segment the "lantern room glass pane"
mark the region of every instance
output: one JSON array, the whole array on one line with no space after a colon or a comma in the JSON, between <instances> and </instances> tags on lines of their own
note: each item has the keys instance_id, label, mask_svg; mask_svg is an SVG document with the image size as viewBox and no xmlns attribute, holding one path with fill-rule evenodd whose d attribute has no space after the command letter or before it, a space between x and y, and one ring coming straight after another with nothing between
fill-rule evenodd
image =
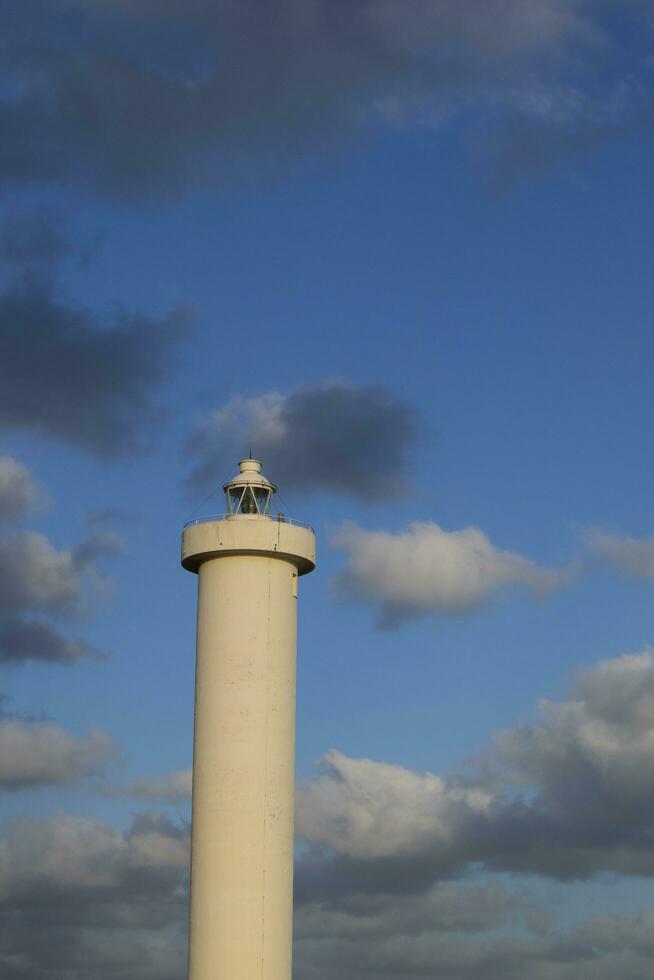
<instances>
[{"instance_id":1,"label":"lantern room glass pane","mask_svg":"<svg viewBox=\"0 0 654 980\"><path fill-rule=\"evenodd\" d=\"M227 493L226 497L228 513L233 514L269 515L270 511L271 498L272 494L269 488L253 486L231 488Z\"/></svg>"},{"instance_id":2,"label":"lantern room glass pane","mask_svg":"<svg viewBox=\"0 0 654 980\"><path fill-rule=\"evenodd\" d=\"M263 515L269 513L270 497L270 490L263 488L254 488L254 494L257 504L259 513Z\"/></svg>"},{"instance_id":3,"label":"lantern room glass pane","mask_svg":"<svg viewBox=\"0 0 654 980\"><path fill-rule=\"evenodd\" d=\"M239 506L241 498L243 492L243 488L236 488L229 491L227 495L228 504L230 513L234 514L239 512Z\"/></svg>"},{"instance_id":4,"label":"lantern room glass pane","mask_svg":"<svg viewBox=\"0 0 654 980\"><path fill-rule=\"evenodd\" d=\"M240 513L245 514L258 514L258 509L256 500L252 488L248 486L244 490L240 506Z\"/></svg>"}]
</instances>

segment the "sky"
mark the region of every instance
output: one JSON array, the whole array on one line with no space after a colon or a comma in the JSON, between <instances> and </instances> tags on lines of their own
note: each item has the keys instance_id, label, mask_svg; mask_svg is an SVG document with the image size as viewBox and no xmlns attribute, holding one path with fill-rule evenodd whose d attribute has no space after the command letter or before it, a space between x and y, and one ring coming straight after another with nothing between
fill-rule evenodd
<instances>
[{"instance_id":1,"label":"sky","mask_svg":"<svg viewBox=\"0 0 654 980\"><path fill-rule=\"evenodd\" d=\"M183 980L185 972L197 579L178 564L183 522L223 511L222 484L251 449L280 488L278 508L316 528L319 565L299 583L294 980L514 980L649 980L654 970L654 627L651 610L654 579L651 242L654 158L654 4L646 0L121 0L0 0L0 836L0 976L5 980Z\"/></svg>"}]
</instances>

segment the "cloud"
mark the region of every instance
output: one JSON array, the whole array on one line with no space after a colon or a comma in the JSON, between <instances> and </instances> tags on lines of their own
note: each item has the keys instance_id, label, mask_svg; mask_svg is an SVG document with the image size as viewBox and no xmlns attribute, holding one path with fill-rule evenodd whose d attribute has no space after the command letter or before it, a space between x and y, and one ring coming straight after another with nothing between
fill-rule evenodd
<instances>
[{"instance_id":1,"label":"cloud","mask_svg":"<svg viewBox=\"0 0 654 980\"><path fill-rule=\"evenodd\" d=\"M529 912L529 903L522 898L520 902L507 896L499 883L494 881L483 885L442 882L417 895L390 895L348 896L333 902L329 900L299 905L294 930L295 937L303 940L329 937L350 940L369 941L394 935L415 936L431 932L486 932L505 925L517 916L519 908Z\"/></svg>"},{"instance_id":2,"label":"cloud","mask_svg":"<svg viewBox=\"0 0 654 980\"><path fill-rule=\"evenodd\" d=\"M104 822L63 813L51 818L19 820L8 827L0 839L0 960L6 980L46 980L75 973L98 980L127 976L134 980L184 980L189 843L188 826L177 825L156 814L142 814L124 831ZM320 980L358 980L369 974L397 980L428 975L443 980L510 980L519 975L539 980L575 980L588 974L601 980L650 980L652 908L618 915L596 916L563 928L525 892L494 881L440 882L417 894L351 894L300 905L295 914L295 968L299 977Z\"/></svg>"},{"instance_id":3,"label":"cloud","mask_svg":"<svg viewBox=\"0 0 654 980\"><path fill-rule=\"evenodd\" d=\"M49 619L77 617L84 611L90 598L107 590L110 584L97 565L98 560L122 550L122 542L113 531L93 532L75 548L55 548L44 534L29 530L0 535L0 662L19 664L32 659L62 664L71 664L83 658L101 659L106 655L91 645L65 636Z\"/></svg>"},{"instance_id":4,"label":"cloud","mask_svg":"<svg viewBox=\"0 0 654 980\"><path fill-rule=\"evenodd\" d=\"M68 814L61 814L44 820L24 819L11 825L1 841L0 914L0 960L3 978L10 980L48 980L54 976L67 978L73 974L104 980L126 975L135 980L182 980L184 973L184 942L189 846L188 827L177 826L156 814L140 814L126 832L108 824Z\"/></svg>"},{"instance_id":5,"label":"cloud","mask_svg":"<svg viewBox=\"0 0 654 980\"><path fill-rule=\"evenodd\" d=\"M161 778L142 778L134 781L126 789L127 794L135 798L154 801L176 802L190 800L192 791L192 769L187 769L172 772Z\"/></svg>"},{"instance_id":6,"label":"cloud","mask_svg":"<svg viewBox=\"0 0 654 980\"><path fill-rule=\"evenodd\" d=\"M189 318L181 309L160 319L129 311L118 312L111 327L104 325L94 313L63 300L48 277L27 273L16 276L0 294L0 331L3 337L3 356L0 362L0 428L29 430L111 458L145 447L144 431L157 417L158 411L152 397L165 376L171 350Z\"/></svg>"},{"instance_id":7,"label":"cloud","mask_svg":"<svg viewBox=\"0 0 654 980\"><path fill-rule=\"evenodd\" d=\"M91 254L91 244L81 248L75 247L65 232L67 225L65 217L52 208L42 206L26 210L15 208L6 217L4 223L0 228L0 266L41 269L49 269L66 259L77 255L81 259L88 259Z\"/></svg>"},{"instance_id":8,"label":"cloud","mask_svg":"<svg viewBox=\"0 0 654 980\"><path fill-rule=\"evenodd\" d=\"M498 733L478 778L446 777L329 752L318 778L301 786L296 825L306 844L296 863L295 970L304 980L359 980L368 974L399 980L429 975L444 980L510 980L519 975L535 980L574 980L590 974L598 980L650 980L653 949L651 933L654 910L647 907L619 915L606 914L561 926L557 920L554 886L552 907L541 907L525 885L493 872L511 870L557 878L584 877L605 870L654 875L651 853L653 779L650 742L654 728L654 652L648 650L599 663L578 673L567 701L541 703L539 722ZM9 827L0 841L0 963L8 980L48 980L54 969L63 976L74 971L103 980L119 975L141 980L183 980L190 829L153 814L140 815L128 830L61 813L47 820L23 820ZM189 771L142 782L141 791L156 795L188 778Z\"/></svg>"},{"instance_id":9,"label":"cloud","mask_svg":"<svg viewBox=\"0 0 654 980\"><path fill-rule=\"evenodd\" d=\"M302 153L363 136L377 123L401 120L434 127L457 112L479 133L489 120L517 145L517 156L552 155L552 145L574 141L575 132L589 130L585 140L639 113L651 94L646 57L647 8L637 2L542 0L443 0L372 0L336 5L328 0L281 0L268 9L253 0L139 2L71 0L64 6L41 1L19 11L5 0L8 14L0 115L1 179L5 184L69 183L111 195L132 197L174 191L277 170ZM626 32L630 45L609 28L615 10L637 29Z\"/></svg>"},{"instance_id":10,"label":"cloud","mask_svg":"<svg viewBox=\"0 0 654 980\"><path fill-rule=\"evenodd\" d=\"M592 555L614 567L619 571L635 579L654 583L654 536L635 538L622 534L614 533L598 528L590 528L584 535L585 544Z\"/></svg>"},{"instance_id":11,"label":"cloud","mask_svg":"<svg viewBox=\"0 0 654 980\"><path fill-rule=\"evenodd\" d=\"M0 521L14 521L26 515L40 502L44 500L44 494L35 482L28 468L23 464L9 456L3 454L0 458Z\"/></svg>"},{"instance_id":12,"label":"cloud","mask_svg":"<svg viewBox=\"0 0 654 980\"><path fill-rule=\"evenodd\" d=\"M413 618L431 614L455 615L468 613L482 607L501 589L508 586L522 586L535 596L543 596L565 585L574 574L573 569L547 569L513 552L497 548L482 531L473 527L449 533L433 522L414 522L398 533L365 531L354 524L345 524L331 543L348 553L348 564L337 580L337 590L343 597L380 606L380 626L391 628Z\"/></svg>"},{"instance_id":13,"label":"cloud","mask_svg":"<svg viewBox=\"0 0 654 980\"><path fill-rule=\"evenodd\" d=\"M121 545L120 539L110 533L91 536L74 549L56 549L43 533L28 530L0 536L0 616L36 609L56 613L71 613L77 609L89 576L84 574L94 569L93 563L102 556L114 554Z\"/></svg>"},{"instance_id":14,"label":"cloud","mask_svg":"<svg viewBox=\"0 0 654 980\"><path fill-rule=\"evenodd\" d=\"M590 838L592 827L606 823L609 829L625 827L648 819L647 811L654 808L654 651L647 649L641 653L604 661L592 668L580 672L571 692L571 699L563 702L541 701L539 708L543 720L537 725L523 726L497 734L494 746L496 757L506 765L511 779L538 788L536 805L550 814L587 822Z\"/></svg>"},{"instance_id":15,"label":"cloud","mask_svg":"<svg viewBox=\"0 0 654 980\"><path fill-rule=\"evenodd\" d=\"M602 871L654 876L650 845L654 826L654 652L649 650L602 662L579 673L568 700L540 702L540 722L499 732L483 759L480 775L474 780L420 773L370 760L356 760L332 751L325 758L321 775L298 791L297 831L311 847L298 864L298 892L306 902L320 895L421 892L436 880L480 866L497 870L537 874L564 880L590 877Z\"/></svg>"},{"instance_id":16,"label":"cloud","mask_svg":"<svg viewBox=\"0 0 654 980\"><path fill-rule=\"evenodd\" d=\"M81 578L75 562L74 552L67 549L56 550L44 534L32 531L21 531L0 538L0 614L19 612L27 609L38 608L57 612L68 611L78 602L82 586Z\"/></svg>"},{"instance_id":17,"label":"cloud","mask_svg":"<svg viewBox=\"0 0 654 980\"><path fill-rule=\"evenodd\" d=\"M106 527L118 522L131 522L135 520L137 515L132 511L119 507L107 506L88 513L86 519L90 527Z\"/></svg>"},{"instance_id":18,"label":"cloud","mask_svg":"<svg viewBox=\"0 0 654 980\"><path fill-rule=\"evenodd\" d=\"M417 936L408 935L399 930L365 940L343 938L329 933L330 916L319 940L299 943L295 966L301 977L314 977L318 980L357 980L370 975L381 976L396 980L427 976L442 980L512 980L517 976L527 976L532 980L576 980L592 976L598 980L613 980L618 976L627 980L647 980L652 970L651 947L646 941L644 933L652 914L652 909L644 909L635 915L618 915L598 917L576 927L554 929L542 936L507 916L506 927L491 934L442 933L436 928ZM592 938L600 933L603 925L607 930L603 943L591 944Z\"/></svg>"},{"instance_id":19,"label":"cloud","mask_svg":"<svg viewBox=\"0 0 654 980\"><path fill-rule=\"evenodd\" d=\"M108 762L116 753L117 747L108 734L97 729L91 729L87 738L78 738L69 734L58 726L42 723L31 725L12 720L0 720L0 790L15 791L42 786L66 786L74 784L86 777L102 771Z\"/></svg>"},{"instance_id":20,"label":"cloud","mask_svg":"<svg viewBox=\"0 0 654 980\"><path fill-rule=\"evenodd\" d=\"M448 851L455 835L472 817L486 813L493 802L493 796L481 786L466 786L456 780L448 781L430 773L417 774L403 768L363 759L351 759L332 749L322 760L323 776L300 787L298 794L298 832L300 836L353 857L370 859L413 854L427 847Z\"/></svg>"},{"instance_id":21,"label":"cloud","mask_svg":"<svg viewBox=\"0 0 654 980\"><path fill-rule=\"evenodd\" d=\"M51 624L32 619L9 618L0 621L0 663L19 664L34 660L65 665L69 665L83 659L105 660L106 654L97 648L80 640L68 638Z\"/></svg>"},{"instance_id":22,"label":"cloud","mask_svg":"<svg viewBox=\"0 0 654 980\"><path fill-rule=\"evenodd\" d=\"M252 399L236 397L204 419L190 436L187 446L188 454L197 461L187 480L187 486L203 490L218 482L232 465L251 450L282 489L321 490L357 496L367 500L384 500L406 492L404 476L408 464L407 455L416 438L415 410L409 404L394 397L385 385L357 386L340 381L327 381L302 387L286 396L273 391Z\"/></svg>"}]
</instances>

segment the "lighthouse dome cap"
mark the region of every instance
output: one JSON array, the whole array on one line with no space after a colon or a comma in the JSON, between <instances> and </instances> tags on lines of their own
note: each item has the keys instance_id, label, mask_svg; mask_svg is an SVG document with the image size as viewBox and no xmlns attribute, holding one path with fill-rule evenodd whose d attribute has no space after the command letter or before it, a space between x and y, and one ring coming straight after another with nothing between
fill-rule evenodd
<instances>
[{"instance_id":1,"label":"lighthouse dome cap","mask_svg":"<svg viewBox=\"0 0 654 980\"><path fill-rule=\"evenodd\" d=\"M230 480L224 484L223 488L226 492L233 488L252 486L264 488L275 492L278 488L262 473L262 464L260 460L250 458L240 460L239 467L239 472Z\"/></svg>"}]
</instances>

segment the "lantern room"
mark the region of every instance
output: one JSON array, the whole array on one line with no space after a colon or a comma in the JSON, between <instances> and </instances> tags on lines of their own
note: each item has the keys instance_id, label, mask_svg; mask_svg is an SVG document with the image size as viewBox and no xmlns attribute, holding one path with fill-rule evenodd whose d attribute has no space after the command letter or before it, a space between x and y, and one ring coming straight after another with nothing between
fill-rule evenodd
<instances>
[{"instance_id":1,"label":"lantern room","mask_svg":"<svg viewBox=\"0 0 654 980\"><path fill-rule=\"evenodd\" d=\"M272 495L276 492L277 487L268 480L262 473L262 463L258 460L250 458L242 460L239 464L239 473L224 485L227 517L244 516L271 516Z\"/></svg>"}]
</instances>

